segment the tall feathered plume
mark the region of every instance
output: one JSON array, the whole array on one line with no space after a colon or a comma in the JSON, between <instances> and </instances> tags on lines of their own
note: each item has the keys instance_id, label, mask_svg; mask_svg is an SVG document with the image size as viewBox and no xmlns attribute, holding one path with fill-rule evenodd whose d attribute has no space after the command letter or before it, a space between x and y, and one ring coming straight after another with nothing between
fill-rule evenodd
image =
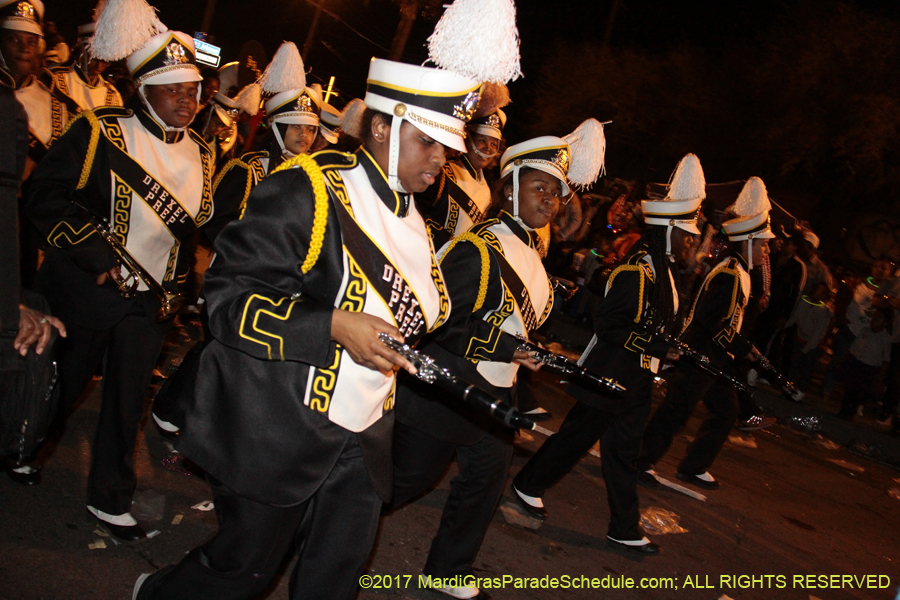
<instances>
[{"instance_id":1,"label":"tall feathered plume","mask_svg":"<svg viewBox=\"0 0 900 600\"><path fill-rule=\"evenodd\" d=\"M580 189L584 189L592 185L601 174L605 172L605 156L606 142L602 124L595 119L590 118L580 124L574 131L563 138L569 146L570 152L570 164L567 179L572 186Z\"/></svg>"},{"instance_id":2,"label":"tall feathered plume","mask_svg":"<svg viewBox=\"0 0 900 600\"><path fill-rule=\"evenodd\" d=\"M507 86L501 83L489 83L484 85L478 107L473 118L479 118L491 114L508 105L511 101Z\"/></svg>"},{"instance_id":3,"label":"tall feathered plume","mask_svg":"<svg viewBox=\"0 0 900 600\"><path fill-rule=\"evenodd\" d=\"M764 182L758 177L753 176L749 179L743 187L735 203L732 208L732 212L739 217L747 217L757 215L765 211L771 210L771 205Z\"/></svg>"},{"instance_id":4,"label":"tall feathered plume","mask_svg":"<svg viewBox=\"0 0 900 600\"><path fill-rule=\"evenodd\" d=\"M363 140L362 123L362 117L366 108L362 99L355 98L347 104L341 114L341 130L346 134L357 139Z\"/></svg>"},{"instance_id":5,"label":"tall feathered plume","mask_svg":"<svg viewBox=\"0 0 900 600\"><path fill-rule=\"evenodd\" d=\"M296 89L302 89L306 87L305 67L296 45L292 42L283 42L270 63L261 77L259 83L263 92L270 95L274 95L286 91Z\"/></svg>"},{"instance_id":6,"label":"tall feathered plume","mask_svg":"<svg viewBox=\"0 0 900 600\"><path fill-rule=\"evenodd\" d=\"M256 83L251 83L241 90L235 98L235 103L245 112L251 116L255 116L258 112L260 108L261 98L262 95L260 85Z\"/></svg>"},{"instance_id":7,"label":"tall feathered plume","mask_svg":"<svg viewBox=\"0 0 900 600\"><path fill-rule=\"evenodd\" d=\"M168 31L167 27L159 21L155 9L144 0L109 0L106 5L99 14L95 33L91 43L92 56L100 60L112 62L125 58L144 46L155 35Z\"/></svg>"},{"instance_id":8,"label":"tall feathered plume","mask_svg":"<svg viewBox=\"0 0 900 600\"><path fill-rule=\"evenodd\" d=\"M515 22L515 6L512 0L456 0L446 10L428 40L430 60L443 69L483 82L505 83L521 76L518 32Z\"/></svg>"},{"instance_id":9,"label":"tall feathered plume","mask_svg":"<svg viewBox=\"0 0 900 600\"><path fill-rule=\"evenodd\" d=\"M698 157L690 152L680 161L669 183L666 199L675 201L684 200L691 200L699 198L706 198L706 185L704 173Z\"/></svg>"}]
</instances>

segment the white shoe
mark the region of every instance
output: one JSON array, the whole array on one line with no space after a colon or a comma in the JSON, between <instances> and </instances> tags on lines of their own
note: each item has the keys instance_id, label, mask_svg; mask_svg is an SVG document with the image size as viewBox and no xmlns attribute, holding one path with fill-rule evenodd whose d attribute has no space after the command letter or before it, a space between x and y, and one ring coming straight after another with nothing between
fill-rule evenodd
<instances>
[{"instance_id":1,"label":"white shoe","mask_svg":"<svg viewBox=\"0 0 900 600\"><path fill-rule=\"evenodd\" d=\"M757 383L759 377L758 372L754 369L749 369L747 376L747 382L750 387L755 387Z\"/></svg>"},{"instance_id":2,"label":"white shoe","mask_svg":"<svg viewBox=\"0 0 900 600\"><path fill-rule=\"evenodd\" d=\"M428 587L433 590L460 600L467 600L475 598L480 594L480 589L473 585L467 586L439 585L431 580L431 576L426 576L425 580ZM446 578L434 578L441 582L452 581L461 583L469 577L463 576L455 576Z\"/></svg>"},{"instance_id":3,"label":"white shoe","mask_svg":"<svg viewBox=\"0 0 900 600\"><path fill-rule=\"evenodd\" d=\"M140 575L136 582L134 587L132 596L132 600L137 600L140 589L146 579L150 577L151 573L145 573Z\"/></svg>"},{"instance_id":4,"label":"white shoe","mask_svg":"<svg viewBox=\"0 0 900 600\"><path fill-rule=\"evenodd\" d=\"M797 392L791 395L792 400L796 402L801 402L802 400L805 396L805 392L800 391L798 390Z\"/></svg>"}]
</instances>

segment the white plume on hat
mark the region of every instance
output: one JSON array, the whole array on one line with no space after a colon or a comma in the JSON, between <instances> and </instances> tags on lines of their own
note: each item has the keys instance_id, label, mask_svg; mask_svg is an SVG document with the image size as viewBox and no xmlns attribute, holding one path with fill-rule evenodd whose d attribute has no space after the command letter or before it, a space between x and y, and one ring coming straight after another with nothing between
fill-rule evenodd
<instances>
[{"instance_id":1,"label":"white plume on hat","mask_svg":"<svg viewBox=\"0 0 900 600\"><path fill-rule=\"evenodd\" d=\"M677 166L668 186L666 199L675 201L700 199L706 199L706 183L704 173L698 157L691 152L683 157Z\"/></svg>"},{"instance_id":2,"label":"white plume on hat","mask_svg":"<svg viewBox=\"0 0 900 600\"><path fill-rule=\"evenodd\" d=\"M446 10L428 40L430 60L441 68L481 82L505 83L522 76L520 62L518 33L515 22L515 6L512 0L456 0Z\"/></svg>"},{"instance_id":3,"label":"white plume on hat","mask_svg":"<svg viewBox=\"0 0 900 600\"><path fill-rule=\"evenodd\" d=\"M347 104L341 114L341 129L349 136L359 139L363 139L362 124L362 117L366 107L363 99L355 98Z\"/></svg>"},{"instance_id":4,"label":"white plume on hat","mask_svg":"<svg viewBox=\"0 0 900 600\"><path fill-rule=\"evenodd\" d=\"M484 85L478 107L473 117L475 119L491 114L507 106L511 101L509 91L506 85L502 83L495 83L489 82Z\"/></svg>"},{"instance_id":5,"label":"white plume on hat","mask_svg":"<svg viewBox=\"0 0 900 600\"><path fill-rule=\"evenodd\" d=\"M771 210L771 205L764 182L758 177L754 176L747 180L731 210L737 217L747 217L756 215Z\"/></svg>"},{"instance_id":6,"label":"white plume on hat","mask_svg":"<svg viewBox=\"0 0 900 600\"><path fill-rule=\"evenodd\" d=\"M590 117L580 124L573 132L562 138L569 145L571 160L569 167L567 178L572 186L580 189L584 189L592 185L601 173L605 172L605 156L606 142L602 123Z\"/></svg>"},{"instance_id":7,"label":"white plume on hat","mask_svg":"<svg viewBox=\"0 0 900 600\"><path fill-rule=\"evenodd\" d=\"M282 43L275 55L258 82L263 92L270 95L296 89L300 90L306 87L305 67L299 52L295 44L287 41Z\"/></svg>"},{"instance_id":8,"label":"white plume on hat","mask_svg":"<svg viewBox=\"0 0 900 600\"><path fill-rule=\"evenodd\" d=\"M255 116L259 112L262 95L261 88L258 83L251 83L241 90L233 100L243 111L251 116Z\"/></svg>"},{"instance_id":9,"label":"white plume on hat","mask_svg":"<svg viewBox=\"0 0 900 600\"><path fill-rule=\"evenodd\" d=\"M159 21L155 9L144 0L109 0L98 16L96 31L91 42L91 52L93 57L104 61L113 62L127 57L144 46L153 36L168 31L167 27Z\"/></svg>"}]
</instances>

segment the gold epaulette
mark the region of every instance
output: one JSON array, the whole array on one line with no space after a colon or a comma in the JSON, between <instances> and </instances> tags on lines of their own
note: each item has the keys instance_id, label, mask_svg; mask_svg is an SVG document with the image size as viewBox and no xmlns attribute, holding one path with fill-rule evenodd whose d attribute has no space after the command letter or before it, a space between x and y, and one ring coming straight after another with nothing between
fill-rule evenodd
<instances>
[{"instance_id":1,"label":"gold epaulette","mask_svg":"<svg viewBox=\"0 0 900 600\"><path fill-rule=\"evenodd\" d=\"M355 154L346 153L334 150L322 150L311 155L315 162L322 170L331 169L345 170L354 168L357 164L357 158Z\"/></svg>"},{"instance_id":2,"label":"gold epaulette","mask_svg":"<svg viewBox=\"0 0 900 600\"><path fill-rule=\"evenodd\" d=\"M714 278L721 274L731 275L734 279L732 292L732 296L728 313L729 315L733 314L736 304L738 291L741 285L741 279L740 272L735 268L738 263L736 259L732 257L728 261L724 266L719 267L712 271L707 278L703 291L707 291Z\"/></svg>"},{"instance_id":3,"label":"gold epaulette","mask_svg":"<svg viewBox=\"0 0 900 600\"><path fill-rule=\"evenodd\" d=\"M607 291L611 288L615 279L620 273L627 272L637 272L639 276L639 293L637 313L633 323L639 323L643 313L644 304L645 277L652 282L654 281L653 272L650 266L646 262L642 260L644 253L638 253L629 258L628 262L617 267L610 275L607 282Z\"/></svg>"},{"instance_id":4,"label":"gold epaulette","mask_svg":"<svg viewBox=\"0 0 900 600\"><path fill-rule=\"evenodd\" d=\"M306 274L311 270L317 261L322 249L327 222L328 212L328 198L323 171L317 163L315 159L306 154L302 154L285 161L272 173L275 173L296 167L302 168L310 180L314 197L314 217L309 250L301 266L302 273Z\"/></svg>"},{"instance_id":5,"label":"gold epaulette","mask_svg":"<svg viewBox=\"0 0 900 600\"><path fill-rule=\"evenodd\" d=\"M486 299L487 288L489 283L490 263L490 257L486 242L471 231L466 231L452 240L441 258L441 263L457 244L462 241L467 241L475 245L479 252L481 261L481 268L478 295L472 313L476 312L482 308Z\"/></svg>"}]
</instances>

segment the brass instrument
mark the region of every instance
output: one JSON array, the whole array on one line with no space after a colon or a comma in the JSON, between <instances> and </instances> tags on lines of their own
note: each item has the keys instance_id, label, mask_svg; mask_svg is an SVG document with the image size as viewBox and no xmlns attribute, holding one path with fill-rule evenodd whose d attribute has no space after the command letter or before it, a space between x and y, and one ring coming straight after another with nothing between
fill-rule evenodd
<instances>
[{"instance_id":1,"label":"brass instrument","mask_svg":"<svg viewBox=\"0 0 900 600\"><path fill-rule=\"evenodd\" d=\"M108 220L96 217L91 211L79 205L88 215L93 226L102 238L116 255L120 268L126 272L124 278L120 272L110 276L123 298L133 298L140 281L144 282L161 304L157 316L157 322L165 322L175 317L185 304L187 299L184 295L167 291L133 256L125 247L111 229Z\"/></svg>"}]
</instances>

